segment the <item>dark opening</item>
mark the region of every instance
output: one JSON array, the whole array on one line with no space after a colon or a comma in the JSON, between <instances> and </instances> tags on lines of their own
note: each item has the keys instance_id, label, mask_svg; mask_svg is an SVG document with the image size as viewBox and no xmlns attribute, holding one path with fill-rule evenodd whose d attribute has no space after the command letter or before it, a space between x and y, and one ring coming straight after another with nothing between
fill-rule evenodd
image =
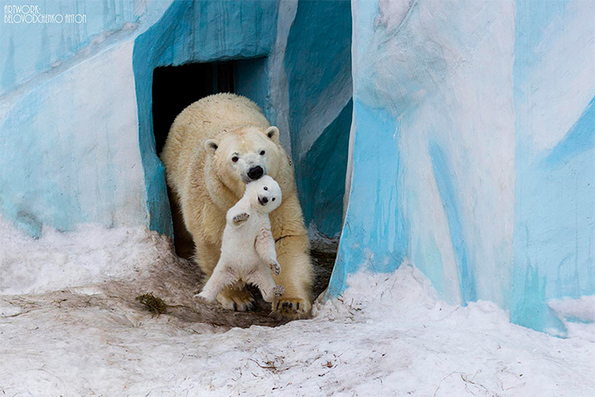
<instances>
[{"instance_id":1,"label":"dark opening","mask_svg":"<svg viewBox=\"0 0 595 397\"><path fill-rule=\"evenodd\" d=\"M189 105L202 98L215 93L226 92L234 92L233 62L216 62L212 63L195 63L172 67L157 67L153 73L153 106L152 110L153 116L153 124L157 153L160 153L165 143L171 125L178 114Z\"/></svg>"},{"instance_id":2,"label":"dark opening","mask_svg":"<svg viewBox=\"0 0 595 397\"><path fill-rule=\"evenodd\" d=\"M223 92L234 92L234 62L194 63L180 66L160 67L153 70L153 103L152 108L154 133L157 153L161 153L169 132L170 127L179 113L192 103L212 94ZM176 252L178 256L188 259L194 254L194 245L191 236L184 225L177 199L168 188L168 194L170 203L174 233L174 241Z\"/></svg>"}]
</instances>

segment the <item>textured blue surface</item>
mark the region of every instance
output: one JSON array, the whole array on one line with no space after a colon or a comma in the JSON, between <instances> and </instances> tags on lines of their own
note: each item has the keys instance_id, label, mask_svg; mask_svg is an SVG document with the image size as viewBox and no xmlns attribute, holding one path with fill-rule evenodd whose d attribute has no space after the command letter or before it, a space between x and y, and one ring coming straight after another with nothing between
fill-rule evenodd
<instances>
[{"instance_id":1,"label":"textured blue surface","mask_svg":"<svg viewBox=\"0 0 595 397\"><path fill-rule=\"evenodd\" d=\"M305 221L309 223L313 222L316 226L318 231L327 236L336 236L342 228L343 206L343 199L345 188L345 177L347 165L349 134L353 109L352 101L349 101L336 118L322 133L316 140L309 151L302 156L303 160L299 164L299 175L303 176L300 185L300 194Z\"/></svg>"},{"instance_id":2,"label":"textured blue surface","mask_svg":"<svg viewBox=\"0 0 595 397\"><path fill-rule=\"evenodd\" d=\"M576 123L550 148L540 144L539 132L534 129L543 114L575 111L564 106L563 98L558 95L560 102L545 102L542 109L537 106L540 92L554 91L557 85L537 86L532 77L548 66L546 49L551 46L552 37L561 36L572 28L563 24L564 18L577 12L573 8L577 2L540 2L529 0L517 0L515 60L514 78L515 83L516 133L516 179L514 245L514 273L512 285L511 319L516 323L539 330L557 330L563 334L564 326L547 304L549 300L565 297L576 298L582 295L595 295L595 257L592 248L595 244L595 114L593 96ZM567 72L570 62L578 62L578 56L574 59L560 59L556 72L567 76L551 75L552 83L565 77L567 85L578 90L585 89L593 94L593 75L582 81L578 72ZM588 25L589 12L580 15ZM589 51L587 47L578 47L577 52ZM595 9L591 6L590 17L595 16ZM527 112L529 106L533 111Z\"/></svg>"},{"instance_id":3,"label":"textured blue surface","mask_svg":"<svg viewBox=\"0 0 595 397\"><path fill-rule=\"evenodd\" d=\"M295 165L297 185L305 219L307 225L314 224L319 231L328 236L338 235L341 229L345 175L347 165L349 133L352 106L348 99L332 110L335 119L327 125L312 123L312 119L321 118L340 89L351 83L351 16L350 1L300 1L289 35L285 58L285 67L289 88L289 124L292 142L292 155ZM310 135L318 135L311 146L304 144Z\"/></svg>"},{"instance_id":4,"label":"textured blue surface","mask_svg":"<svg viewBox=\"0 0 595 397\"><path fill-rule=\"evenodd\" d=\"M157 2L148 10L136 9L133 2L77 1L44 2L38 5L40 12L51 14L85 14L86 24L18 24L0 23L0 138L0 212L31 236L38 237L44 224L62 230L72 230L77 224L91 222L109 226L146 224L141 172L134 162L139 154L135 131L135 104L130 94L134 89L129 60L131 56L127 42L153 22L169 4L168 0ZM16 0L11 5L32 4L26 1Z\"/></svg>"},{"instance_id":5,"label":"textured blue surface","mask_svg":"<svg viewBox=\"0 0 595 397\"><path fill-rule=\"evenodd\" d=\"M92 222L108 226L144 224L146 216L143 203L142 172L137 161L139 154L136 136L136 113L133 100L134 88L130 63L124 62L131 57L131 46L122 45L107 49L101 57L92 58L67 70L55 77L25 91L16 98L0 124L0 212L32 236L39 236L42 225L49 225L59 230L71 230L76 224ZM102 84L103 79L109 79L111 84ZM121 62L121 67L115 68L112 64ZM95 79L87 79L90 74Z\"/></svg>"},{"instance_id":6,"label":"textured blue surface","mask_svg":"<svg viewBox=\"0 0 595 397\"><path fill-rule=\"evenodd\" d=\"M377 272L391 271L409 259L429 277L442 299L463 304L480 299L492 300L510 311L514 323L564 336L564 322L547 306L550 300L595 294L595 128L593 54L595 6L590 2L519 0L513 2L463 1L453 3L419 0L406 7L395 3L355 2L354 117L353 173L348 207L337 259L327 297L338 296L345 288L347 275L364 267Z\"/></svg>"},{"instance_id":7,"label":"textured blue surface","mask_svg":"<svg viewBox=\"0 0 595 397\"><path fill-rule=\"evenodd\" d=\"M132 1L120 1L117 7L115 3L109 4L108 0L69 0L34 2L23 0L16 0L1 4L39 6L38 10L44 14L86 14L86 23L63 23L46 24L36 23L30 24L22 23L16 24L0 23L0 68L2 72L0 79L0 94L4 94L34 78L40 73L52 70L76 56L81 49L99 46L106 42L113 42L114 35L119 39L133 35L138 28L151 21L153 15L162 12L162 7L167 7L170 1L166 0L155 2L150 12L145 13L137 12ZM93 39L99 44L90 45ZM1 9L3 18L5 13Z\"/></svg>"},{"instance_id":8,"label":"textured blue surface","mask_svg":"<svg viewBox=\"0 0 595 397\"><path fill-rule=\"evenodd\" d=\"M407 254L407 232L408 226L401 211L403 193L399 162L398 131L398 123L385 110L369 108L356 99L354 105L356 134L353 155L356 162L353 172L349 203L339 247L337 262L331 278L328 294L335 297L345 288L346 275L357 270L363 265L372 272L390 272L399 266Z\"/></svg>"},{"instance_id":9,"label":"textured blue surface","mask_svg":"<svg viewBox=\"0 0 595 397\"><path fill-rule=\"evenodd\" d=\"M434 173L442 204L447 217L451 240L453 244L459 277L462 300L463 304L477 300L476 283L473 266L472 268L469 263L467 243L464 238L462 213L461 208L461 200L457 197L460 193L455 190L453 182L451 178L454 173L452 166L448 162L447 156L437 143L431 143L429 150Z\"/></svg>"}]
</instances>

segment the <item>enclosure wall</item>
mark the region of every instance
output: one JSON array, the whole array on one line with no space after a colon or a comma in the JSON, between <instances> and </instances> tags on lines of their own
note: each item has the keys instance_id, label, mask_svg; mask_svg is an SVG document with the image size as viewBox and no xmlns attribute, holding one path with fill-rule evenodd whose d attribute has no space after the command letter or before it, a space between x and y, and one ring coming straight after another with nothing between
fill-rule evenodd
<instances>
[{"instance_id":1,"label":"enclosure wall","mask_svg":"<svg viewBox=\"0 0 595 397\"><path fill-rule=\"evenodd\" d=\"M480 299L493 301L510 310L512 321L540 330L564 333L563 321L547 306L553 299L595 294L594 252L595 240L595 166L593 98L595 94L595 31L592 25L595 15L594 2L521 0L511 1L421 0L399 2L353 1L354 120L348 208L338 258L328 294L334 297L345 288L347 274L365 267L376 272L390 272L407 260L421 269L431 280L440 296L450 302L466 304Z\"/></svg>"}]
</instances>

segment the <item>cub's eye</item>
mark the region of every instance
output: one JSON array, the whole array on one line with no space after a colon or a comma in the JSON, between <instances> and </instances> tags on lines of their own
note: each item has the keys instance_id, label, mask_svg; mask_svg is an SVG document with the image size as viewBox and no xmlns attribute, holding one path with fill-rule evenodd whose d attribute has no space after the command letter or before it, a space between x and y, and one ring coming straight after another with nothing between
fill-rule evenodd
<instances>
[{"instance_id":1,"label":"cub's eye","mask_svg":"<svg viewBox=\"0 0 595 397\"><path fill-rule=\"evenodd\" d=\"M272 201L275 201L275 198L272 198Z\"/></svg>"},{"instance_id":2,"label":"cub's eye","mask_svg":"<svg viewBox=\"0 0 595 397\"><path fill-rule=\"evenodd\" d=\"M269 188L265 186L264 185L263 190L267 191L268 189Z\"/></svg>"},{"instance_id":3,"label":"cub's eye","mask_svg":"<svg viewBox=\"0 0 595 397\"><path fill-rule=\"evenodd\" d=\"M237 156L234 156L233 155L232 160L235 164L239 159L239 157Z\"/></svg>"},{"instance_id":4,"label":"cub's eye","mask_svg":"<svg viewBox=\"0 0 595 397\"><path fill-rule=\"evenodd\" d=\"M260 155L265 155L265 150L262 150L260 153Z\"/></svg>"}]
</instances>

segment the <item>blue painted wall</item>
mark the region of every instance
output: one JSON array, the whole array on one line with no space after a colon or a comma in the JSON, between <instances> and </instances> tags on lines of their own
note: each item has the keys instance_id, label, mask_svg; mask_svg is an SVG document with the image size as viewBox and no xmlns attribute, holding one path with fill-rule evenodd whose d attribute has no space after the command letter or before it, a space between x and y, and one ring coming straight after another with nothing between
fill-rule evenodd
<instances>
[{"instance_id":1,"label":"blue painted wall","mask_svg":"<svg viewBox=\"0 0 595 397\"><path fill-rule=\"evenodd\" d=\"M376 272L389 272L408 260L428 275L442 299L463 304L483 298L510 310L512 321L536 329L564 335L564 322L547 305L553 299L595 294L594 246L595 240L595 64L594 3L589 1L487 0L355 1L352 6L346 1L146 1L76 1L43 2L45 13L85 13L87 24L0 24L0 213L34 237L39 235L44 224L66 231L88 221L108 226L145 225L168 235L172 232L162 164L156 156L151 117L152 70L158 66L236 59L236 91L254 99L281 130L294 160L300 196L308 224L326 236L340 232L345 168L349 198L336 267L328 291L334 297L345 288L347 275L364 267Z\"/></svg>"},{"instance_id":2,"label":"blue painted wall","mask_svg":"<svg viewBox=\"0 0 595 397\"><path fill-rule=\"evenodd\" d=\"M595 31L592 27L595 3L577 0L553 2L533 0L499 1L454 1L420 0L412 2L354 1L354 121L349 202L336 265L327 296L337 296L345 288L347 275L364 267L377 272L388 272L409 260L429 276L441 297L450 302L463 304L480 299L491 300L510 310L512 322L564 336L564 321L548 307L549 300L595 294L595 267L592 247L595 242L595 116L593 108L595 92Z\"/></svg>"},{"instance_id":3,"label":"blue painted wall","mask_svg":"<svg viewBox=\"0 0 595 397\"><path fill-rule=\"evenodd\" d=\"M132 39L154 22L169 4L164 1L153 4L150 10L135 7L132 2L84 1L61 1L38 4L39 13L55 15L80 14L85 16L85 23L45 23L41 24L9 23L4 18L13 14L5 7L1 8L0 35L0 180L0 212L31 236L39 236L43 225L49 225L60 230L69 230L81 223L93 222L111 226L144 224L147 218L143 188L144 183L139 151L132 65ZM9 5L28 5L32 3L18 0Z\"/></svg>"},{"instance_id":4,"label":"blue painted wall","mask_svg":"<svg viewBox=\"0 0 595 397\"><path fill-rule=\"evenodd\" d=\"M134 2L129 1L99 0L52 1L34 2L23 0L17 0L3 3L1 11L2 19L0 26L0 67L2 71L0 78L0 95L5 94L35 79L39 80L39 74L43 72L56 72L71 64L70 60L80 59L83 51L87 56L116 41L137 34L138 30L155 22L155 18L169 5L170 1L152 2L150 9L144 9ZM33 5L40 14L62 15L85 15L85 23L59 23L7 23L4 19L8 17L15 21L20 21L14 13L4 8L5 5L23 6ZM28 15L21 13L18 18Z\"/></svg>"},{"instance_id":5,"label":"blue painted wall","mask_svg":"<svg viewBox=\"0 0 595 397\"><path fill-rule=\"evenodd\" d=\"M166 235L173 235L163 165L157 156L152 126L152 81L154 67L235 59L235 90L256 101L274 124L277 119L292 120L282 131L284 141L294 156L308 222L328 234L337 234L340 230L351 111L350 32L350 2L280 2L275 0L237 1L215 0L208 1L152 0L140 2L128 0L65 0L40 3L38 10L43 14L84 14L84 24L8 24L2 18L0 31L0 213L30 235L39 236L44 225L68 231L82 223L99 223L110 227L122 225L145 225ZM286 80L286 101L278 100L279 80ZM15 0L11 5L30 5L27 1Z\"/></svg>"},{"instance_id":6,"label":"blue painted wall","mask_svg":"<svg viewBox=\"0 0 595 397\"><path fill-rule=\"evenodd\" d=\"M595 294L595 154L595 69L593 60L595 33L592 22L595 17L595 3L576 1L540 2L533 0L516 0L516 19L514 76L515 88L514 92L516 121L514 259L515 266L512 288L511 318L517 323L540 330L563 329L561 322L547 304L551 299Z\"/></svg>"},{"instance_id":7,"label":"blue painted wall","mask_svg":"<svg viewBox=\"0 0 595 397\"><path fill-rule=\"evenodd\" d=\"M313 226L322 234L333 237L341 232L345 178L348 155L349 132L352 114L351 89L351 13L350 0L335 1L299 1L296 14L289 32L284 62L289 92L288 108L292 155L295 165L297 185L306 223Z\"/></svg>"}]
</instances>

